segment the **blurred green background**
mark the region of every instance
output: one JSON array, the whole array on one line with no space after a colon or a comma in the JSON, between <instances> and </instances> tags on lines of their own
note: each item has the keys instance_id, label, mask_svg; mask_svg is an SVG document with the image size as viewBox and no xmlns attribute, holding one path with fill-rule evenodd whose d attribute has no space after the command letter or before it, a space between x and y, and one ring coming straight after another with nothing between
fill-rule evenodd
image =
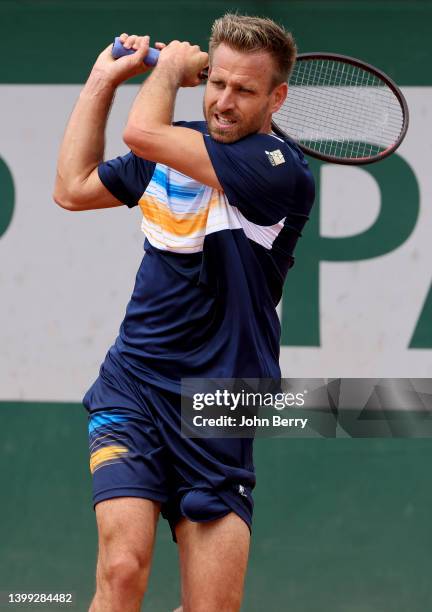
<instances>
[{"instance_id":1,"label":"blurred green background","mask_svg":"<svg viewBox=\"0 0 432 612\"><path fill-rule=\"evenodd\" d=\"M429 459L431 455L431 441L415 439L341 439L261 439L256 442L255 460L257 469L256 516L243 611L248 612L279 611L308 612L426 612L432 608L430 573L431 543L430 507L431 503ZM1 455L0 590L74 592L76 600L75 610L86 611L92 595L97 542L87 458L86 413L80 405L2 403L0 449ZM169 612L179 603L179 584L176 547L163 520L160 525L153 569L145 609L154 612Z\"/></svg>"},{"instance_id":2,"label":"blurred green background","mask_svg":"<svg viewBox=\"0 0 432 612\"><path fill-rule=\"evenodd\" d=\"M3 0L0 4L3 57L0 81L11 83L80 83L84 81L90 68L92 58L118 34L124 31L131 33L149 33L153 40L168 41L179 38L192 41L206 49L212 20L228 11L268 16L282 23L294 33L300 52L315 51L331 51L355 56L378 65L401 85L430 85L430 72L427 67L430 60L429 39L432 8L430 0L291 0L272 0L227 2L212 0L201 2L194 0L160 0L153 2L142 0Z\"/></svg>"}]
</instances>

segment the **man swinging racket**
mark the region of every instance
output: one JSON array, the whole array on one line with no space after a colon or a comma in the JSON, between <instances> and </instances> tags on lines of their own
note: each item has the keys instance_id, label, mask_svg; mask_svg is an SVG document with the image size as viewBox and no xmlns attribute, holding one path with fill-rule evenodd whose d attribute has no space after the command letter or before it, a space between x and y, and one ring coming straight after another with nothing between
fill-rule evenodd
<instances>
[{"instance_id":1,"label":"man swinging racket","mask_svg":"<svg viewBox=\"0 0 432 612\"><path fill-rule=\"evenodd\" d=\"M90 459L99 541L96 593L90 608L91 612L137 612L146 590L159 512L167 519L179 548L183 612L232 612L240 610L249 548L255 480L251 438L205 439L182 437L180 429L180 382L182 378L279 378L279 322L275 308L280 299L284 279L293 262L293 250L313 204L314 185L306 162L297 146L271 134L271 117L287 96L287 80L297 52L291 35L270 20L228 14L214 22L208 55L185 41L156 45L161 51L159 60L134 101L123 136L130 153L104 163L104 132L115 89L124 81L148 70L143 62L149 47L149 36L120 36L123 45L137 52L113 61L110 44L98 57L70 119L61 148L54 199L60 206L73 211L140 205L145 253L119 334L105 358L98 377L85 396L84 404L89 414ZM171 123L178 88L199 85L201 70L210 65L204 100L205 121Z\"/></svg>"}]
</instances>

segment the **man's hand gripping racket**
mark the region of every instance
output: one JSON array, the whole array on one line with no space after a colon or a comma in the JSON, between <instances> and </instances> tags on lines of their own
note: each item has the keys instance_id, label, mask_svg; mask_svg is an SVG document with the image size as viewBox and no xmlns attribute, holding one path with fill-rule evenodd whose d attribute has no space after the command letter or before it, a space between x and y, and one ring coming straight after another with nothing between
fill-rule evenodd
<instances>
[{"instance_id":1,"label":"man's hand gripping racket","mask_svg":"<svg viewBox=\"0 0 432 612\"><path fill-rule=\"evenodd\" d=\"M326 53L307 53L298 55L294 68L289 80L289 94L279 111L273 115L272 129L276 135L294 140L305 153L322 160L342 164L360 165L378 161L390 155L399 147L407 132L409 116L406 100L397 85L386 75L376 68L357 59L342 55ZM134 53L134 49L124 49L120 38L115 38L111 54L115 59ZM155 66L161 51L150 47L143 61L148 66ZM199 78L206 78L208 73L204 70Z\"/></svg>"}]
</instances>

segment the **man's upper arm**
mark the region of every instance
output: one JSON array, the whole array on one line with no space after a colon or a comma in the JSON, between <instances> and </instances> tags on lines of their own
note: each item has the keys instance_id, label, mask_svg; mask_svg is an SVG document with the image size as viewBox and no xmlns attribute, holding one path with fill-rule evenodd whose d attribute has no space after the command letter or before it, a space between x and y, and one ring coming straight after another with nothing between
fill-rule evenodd
<instances>
[{"instance_id":1,"label":"man's upper arm","mask_svg":"<svg viewBox=\"0 0 432 612\"><path fill-rule=\"evenodd\" d=\"M123 205L105 186L99 178L97 166L84 180L78 179L66 190L60 176L57 176L53 198L58 205L67 210L74 211L83 211L87 210L108 208Z\"/></svg>"},{"instance_id":2,"label":"man's upper arm","mask_svg":"<svg viewBox=\"0 0 432 612\"><path fill-rule=\"evenodd\" d=\"M80 193L76 200L76 210L90 210L108 208L119 206L124 204L116 198L105 186L99 177L98 168L95 168L86 180L81 186ZM72 199L72 204L75 202Z\"/></svg>"},{"instance_id":3,"label":"man's upper arm","mask_svg":"<svg viewBox=\"0 0 432 612\"><path fill-rule=\"evenodd\" d=\"M311 208L314 196L313 181L307 163L299 153L285 142L269 134L256 133L230 144L224 144L216 141L208 136L204 137L206 147L222 188L231 205L237 207L248 220L259 225L267 226L275 224L288 217L293 217L293 227L303 225Z\"/></svg>"},{"instance_id":4,"label":"man's upper arm","mask_svg":"<svg viewBox=\"0 0 432 612\"><path fill-rule=\"evenodd\" d=\"M172 126L159 126L153 130L149 129L142 130L137 127L130 127L125 131L124 140L128 147L138 156L164 164L204 184L222 191L222 189L204 143L202 133L194 129L174 125Z\"/></svg>"},{"instance_id":5,"label":"man's upper arm","mask_svg":"<svg viewBox=\"0 0 432 612\"><path fill-rule=\"evenodd\" d=\"M99 164L90 174L85 181L74 187L74 192L66 198L67 204L66 208L77 211L107 208L125 205L132 207L138 204L139 200L151 179L156 164L136 157L133 152L127 154ZM59 205L63 205L62 201L58 201Z\"/></svg>"}]
</instances>

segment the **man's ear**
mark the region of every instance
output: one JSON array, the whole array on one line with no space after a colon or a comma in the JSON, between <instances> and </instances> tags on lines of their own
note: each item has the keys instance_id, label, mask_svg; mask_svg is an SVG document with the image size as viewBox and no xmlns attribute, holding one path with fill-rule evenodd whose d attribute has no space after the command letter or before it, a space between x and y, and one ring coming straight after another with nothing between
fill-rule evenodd
<instances>
[{"instance_id":1,"label":"man's ear","mask_svg":"<svg viewBox=\"0 0 432 612\"><path fill-rule=\"evenodd\" d=\"M273 90L271 94L272 98L271 112L273 113L277 112L282 105L286 98L288 93L288 84L285 82L276 86Z\"/></svg>"}]
</instances>

